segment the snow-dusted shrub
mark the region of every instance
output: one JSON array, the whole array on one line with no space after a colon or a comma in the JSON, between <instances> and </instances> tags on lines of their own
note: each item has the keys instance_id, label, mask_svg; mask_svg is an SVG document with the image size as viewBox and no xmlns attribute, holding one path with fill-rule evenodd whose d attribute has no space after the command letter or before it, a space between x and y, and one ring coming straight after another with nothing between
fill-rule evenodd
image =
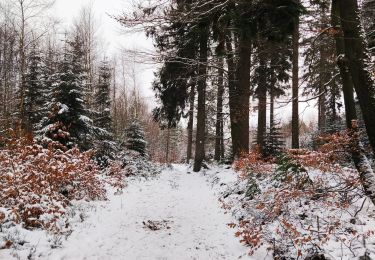
<instances>
[{"instance_id":1,"label":"snow-dusted shrub","mask_svg":"<svg viewBox=\"0 0 375 260\"><path fill-rule=\"evenodd\" d=\"M116 154L119 150L117 146L116 142L112 141L108 138L109 139L99 140L95 141L94 144L95 153L93 158L102 169L104 169L108 167L111 167L111 162L116 159Z\"/></svg>"},{"instance_id":2,"label":"snow-dusted shrub","mask_svg":"<svg viewBox=\"0 0 375 260\"><path fill-rule=\"evenodd\" d=\"M283 183L287 182L291 182L291 179L295 179L292 181L295 182L297 186L301 189L302 189L307 185L311 184L311 179L309 178L307 170L300 163L289 156L289 154L285 153L284 153L277 158L277 166L274 175L274 180Z\"/></svg>"},{"instance_id":3,"label":"snow-dusted shrub","mask_svg":"<svg viewBox=\"0 0 375 260\"><path fill-rule=\"evenodd\" d=\"M122 152L118 155L118 159L122 164L122 168L126 176L131 176L150 177L155 176L161 172L161 170L156 164L152 162L146 157L137 151L136 151L129 150Z\"/></svg>"},{"instance_id":4,"label":"snow-dusted shrub","mask_svg":"<svg viewBox=\"0 0 375 260\"><path fill-rule=\"evenodd\" d=\"M302 259L307 256L322 254L347 259L354 259L369 253L374 253L374 222L372 218L375 208L371 201L365 197L358 174L353 168L343 166L347 161L347 152L344 148L346 142L344 137L333 135L330 140L326 139L320 151L292 150L279 161L271 162L264 161L254 153L238 161L235 165L243 182L247 182L245 177L249 174L257 173L254 179L261 191L250 198L244 193L240 195L234 194L221 199L225 208L229 208L234 212L242 212L238 222L229 225L238 229L237 236L241 238L242 242L249 246L251 254L264 245L272 252L275 259Z\"/></svg>"},{"instance_id":5,"label":"snow-dusted shrub","mask_svg":"<svg viewBox=\"0 0 375 260\"><path fill-rule=\"evenodd\" d=\"M125 137L126 135L125 145L127 149L138 152L139 154L143 156L147 156L148 153L147 148L147 142L145 139L145 134L140 124L137 120L134 120L125 130Z\"/></svg>"},{"instance_id":6,"label":"snow-dusted shrub","mask_svg":"<svg viewBox=\"0 0 375 260\"><path fill-rule=\"evenodd\" d=\"M108 166L104 171L106 177L105 179L108 184L117 189L117 192L121 192L126 186L127 184L125 178L126 180L126 175L123 171L122 164L120 161L114 161L110 160L109 162L108 160Z\"/></svg>"},{"instance_id":7,"label":"snow-dusted shrub","mask_svg":"<svg viewBox=\"0 0 375 260\"><path fill-rule=\"evenodd\" d=\"M82 153L76 148L65 151L61 145L55 146L52 142L47 149L36 143L32 138L14 138L5 141L5 146L0 151L0 223L3 227L21 223L27 229L41 228L54 232L59 232L65 228L68 224L63 221L66 207L70 206L70 201L75 200L88 200L105 199L105 192L103 184L99 178L99 171L97 165L92 161L90 152Z\"/></svg>"},{"instance_id":8,"label":"snow-dusted shrub","mask_svg":"<svg viewBox=\"0 0 375 260\"><path fill-rule=\"evenodd\" d=\"M237 160L234 165L235 169L241 173L242 177L247 177L247 175L251 173L251 174L258 175L268 172L272 172L273 168L270 164L268 164L261 154L258 149L254 149L256 150L253 150L248 154L243 155L240 160Z\"/></svg>"},{"instance_id":9,"label":"snow-dusted shrub","mask_svg":"<svg viewBox=\"0 0 375 260\"><path fill-rule=\"evenodd\" d=\"M247 181L246 188L244 192L246 197L251 200L257 195L261 192L261 191L257 182L256 179L262 175L263 173L272 171L273 167L269 167L264 158L257 148L248 154L241 157L241 159L235 162L235 169L241 172L240 178Z\"/></svg>"}]
</instances>

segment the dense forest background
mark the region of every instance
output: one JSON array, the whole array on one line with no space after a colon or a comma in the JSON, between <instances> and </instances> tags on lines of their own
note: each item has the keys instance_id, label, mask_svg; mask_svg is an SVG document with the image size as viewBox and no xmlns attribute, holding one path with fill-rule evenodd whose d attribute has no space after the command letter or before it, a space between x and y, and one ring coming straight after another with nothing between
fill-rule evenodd
<instances>
[{"instance_id":1,"label":"dense forest background","mask_svg":"<svg viewBox=\"0 0 375 260\"><path fill-rule=\"evenodd\" d=\"M0 34L1 52L0 56L1 64L0 96L1 100L0 118L1 122L1 133L8 135L10 129L22 135L31 134L41 141L45 138L57 140L70 147L77 145L84 150L93 149L115 149L116 145L126 142L125 131L134 121L139 121L146 132L150 156L157 161L165 161L164 147L167 141L167 131L161 131L151 117L148 99L141 96L141 90L135 54L130 51L120 50L113 54L108 51L98 30L100 20L94 15L93 5L88 2L81 10L68 29L50 13L55 1L4 1L0 5L2 28ZM182 157L177 150L171 149L171 160L177 160ZM107 148L98 147L103 145L107 142Z\"/></svg>"},{"instance_id":2,"label":"dense forest background","mask_svg":"<svg viewBox=\"0 0 375 260\"><path fill-rule=\"evenodd\" d=\"M84 215L73 213L72 207L81 201L104 200L108 197L115 217L121 220L115 204L122 195L128 183L140 183L148 190L146 179L162 176L152 182L176 194L175 201L164 201L168 209L177 204L189 212L195 206L176 199L182 198L188 202L187 187L197 186L207 202L216 201L217 197L209 193L211 188L217 191L222 208L232 213L235 220L227 225L237 230L236 235L250 250L250 256L260 249L266 256L270 251L275 259L326 259L324 254L333 254L339 258L349 254L366 258L375 253L374 229L375 177L374 168L375 132L375 0L160 0L135 2L132 9L107 15L127 33L144 33L154 45L154 51L120 49L110 55L98 30L98 25L92 3L83 7L71 26L67 27L57 21L51 11L54 0L0 0L0 249L15 250L25 245L17 236L37 229L46 230L59 237L51 241L59 246L63 235L68 239L74 219L84 220ZM153 66L155 74L151 88L155 96L154 101L142 94L139 78L142 63ZM150 209L156 202L142 195L142 188L131 191ZM152 189L162 200L167 197L158 186ZM313 112L311 118L303 117L307 109ZM31 256L37 251L26 247ZM199 203L200 194L196 195L194 203ZM210 226L203 216L200 222ZM155 230L155 222L146 222ZM226 220L214 212L221 222Z\"/></svg>"},{"instance_id":3,"label":"dense forest background","mask_svg":"<svg viewBox=\"0 0 375 260\"><path fill-rule=\"evenodd\" d=\"M134 13L113 14L126 30L145 31L155 44L156 53L149 53L120 51L114 58L108 57L97 32L95 16L91 5L84 7L70 28L63 28L51 17L45 18L54 1L31 0L1 2L2 21L1 40L1 130L4 134L10 128L42 138L52 136L60 130L56 121L70 126L70 140L65 140L63 144L78 144L85 149L96 148L95 140L121 140L129 124L137 119L145 130L151 157L157 161L187 161L196 156L196 170L205 158L220 161L229 161L256 146L267 156L283 148L315 147L314 138L320 135L345 129L345 113L354 119L353 109L362 118L360 107L367 106L358 93L351 113L345 94L345 82L350 75L344 73L348 65L342 55L347 55L340 27L340 3L328 1L291 1L231 3L216 1L209 2L137 3ZM373 70L373 27L374 1L363 1L354 7L359 13L357 25L350 22L350 26L362 26L360 36L363 43L363 53L370 56L363 64ZM152 113L158 123L152 120L150 102L141 95L137 81L136 59L154 63L159 68L155 75L154 89L160 104ZM301 119L307 107L315 107L317 116L305 122ZM63 104L73 110L63 116ZM369 115L362 116L371 130ZM70 125L74 117L80 121ZM61 90L65 83L71 86Z\"/></svg>"}]
</instances>

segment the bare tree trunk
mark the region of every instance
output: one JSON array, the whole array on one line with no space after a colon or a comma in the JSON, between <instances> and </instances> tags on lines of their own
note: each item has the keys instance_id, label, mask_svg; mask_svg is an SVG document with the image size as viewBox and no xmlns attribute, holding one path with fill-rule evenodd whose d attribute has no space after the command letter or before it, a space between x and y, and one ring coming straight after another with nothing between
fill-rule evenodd
<instances>
[{"instance_id":1,"label":"bare tree trunk","mask_svg":"<svg viewBox=\"0 0 375 260\"><path fill-rule=\"evenodd\" d=\"M270 116L269 120L270 128L268 129L273 129L275 123L274 118L274 104L275 98L274 93L274 89L275 88L271 87L270 92Z\"/></svg>"},{"instance_id":2,"label":"bare tree trunk","mask_svg":"<svg viewBox=\"0 0 375 260\"><path fill-rule=\"evenodd\" d=\"M25 78L27 70L27 50L31 43L46 33L49 28L43 33L31 40L30 31L27 30L27 25L32 24L32 20L37 17L41 15L46 10L52 6L54 2L53 0L28 0L17 0L17 10L20 14L19 19L19 32L18 30L19 36L18 48L19 58L19 86L18 95L19 101L18 105L19 121L20 127L23 132L32 132L32 124L27 118L25 104L26 86L25 82Z\"/></svg>"},{"instance_id":3,"label":"bare tree trunk","mask_svg":"<svg viewBox=\"0 0 375 260\"><path fill-rule=\"evenodd\" d=\"M257 138L257 144L259 148L262 154L265 139L267 124L267 84L266 86L267 79L266 70L265 72L266 66L266 62L267 58L263 48L258 47L259 49L259 67L260 65L259 74L259 82L257 91L258 101L258 115ZM259 43L260 46L263 43Z\"/></svg>"},{"instance_id":4,"label":"bare tree trunk","mask_svg":"<svg viewBox=\"0 0 375 260\"><path fill-rule=\"evenodd\" d=\"M292 105L292 149L299 149L299 92L299 36L300 38L299 31L299 18L295 26L292 38L293 43L292 70L292 100L293 98Z\"/></svg>"},{"instance_id":5,"label":"bare tree trunk","mask_svg":"<svg viewBox=\"0 0 375 260\"><path fill-rule=\"evenodd\" d=\"M342 30L340 26L340 12L338 4L338 0L332 0L331 19L332 27L335 28L336 32L334 35L336 48L337 62L341 77L342 81L344 98L345 108L346 121L348 129L352 128L352 121L357 119L357 113L354 98L354 87L352 79L349 70L347 62L349 62L345 58L345 44Z\"/></svg>"},{"instance_id":6,"label":"bare tree trunk","mask_svg":"<svg viewBox=\"0 0 375 260\"><path fill-rule=\"evenodd\" d=\"M80 13L78 18L75 22L75 28L76 32L80 37L82 39L84 55L84 69L87 74L85 92L85 102L88 109L90 111L89 113L91 116L94 109L95 109L94 98L95 87L94 84L94 65L96 58L96 53L95 55L97 45L96 32L97 32L95 28L96 23L94 15L93 6L92 2L87 5L81 8Z\"/></svg>"},{"instance_id":7,"label":"bare tree trunk","mask_svg":"<svg viewBox=\"0 0 375 260\"><path fill-rule=\"evenodd\" d=\"M19 113L19 103L14 102L19 96L19 92L17 93L16 87L14 83L18 81L19 75L19 70L15 69L19 67L19 61L17 57L19 54L18 46L19 42L17 29L15 27L15 22L13 16L12 11L5 7L4 9L0 9L2 11L2 15L4 15L4 23L1 28L3 31L4 36L3 40L0 44L2 44L3 59L0 65L2 68L1 83L3 86L3 95L1 100L3 109L3 119L1 123L1 126L4 130L13 127L15 122L19 123L19 117L15 119L13 115L17 112Z\"/></svg>"},{"instance_id":8,"label":"bare tree trunk","mask_svg":"<svg viewBox=\"0 0 375 260\"><path fill-rule=\"evenodd\" d=\"M341 0L337 2L337 4L340 11L341 25L344 34L345 52L345 56L348 60L348 66L361 108L367 132L374 154L375 152L375 87L374 82L368 69L369 59L362 33L362 30L359 15L360 11L359 10L357 0Z\"/></svg>"},{"instance_id":9,"label":"bare tree trunk","mask_svg":"<svg viewBox=\"0 0 375 260\"><path fill-rule=\"evenodd\" d=\"M223 124L221 128L221 134L220 132L221 140L221 149L220 147L221 157L223 161L225 158L225 152L224 137L224 122L223 120Z\"/></svg>"},{"instance_id":10,"label":"bare tree trunk","mask_svg":"<svg viewBox=\"0 0 375 260\"><path fill-rule=\"evenodd\" d=\"M208 27L206 23L201 23L199 26L200 31L199 44L200 48L199 53L200 56L199 61L199 70L198 77L199 75L198 84L198 101L197 122L195 155L194 166L193 168L194 172L200 172L203 162L205 158L205 146L206 112L206 103L205 105L206 97L206 88L207 66L208 44Z\"/></svg>"},{"instance_id":11,"label":"bare tree trunk","mask_svg":"<svg viewBox=\"0 0 375 260\"><path fill-rule=\"evenodd\" d=\"M250 84L251 52L252 42L243 32L239 38L238 49L239 47L238 55L239 57L237 69L237 84L235 93L232 93L232 102L229 103L233 106L231 113L233 112L232 128L233 134L232 133L233 151L234 157L240 157L244 153L249 153L249 121L250 99Z\"/></svg>"},{"instance_id":12,"label":"bare tree trunk","mask_svg":"<svg viewBox=\"0 0 375 260\"><path fill-rule=\"evenodd\" d=\"M188 134L187 153L187 163L189 163L192 158L192 151L193 137L194 117L194 113L195 93L195 87L194 83L191 87L190 91L189 104L190 102L189 111L189 118L187 130L188 130Z\"/></svg>"},{"instance_id":13,"label":"bare tree trunk","mask_svg":"<svg viewBox=\"0 0 375 260\"><path fill-rule=\"evenodd\" d=\"M370 198L373 203L375 203L375 174L371 166L370 162L366 156L365 150L360 140L360 133L357 125L354 120L352 128L350 132L351 142L350 147L352 155L353 160L357 170L358 170L360 177L361 183L364 189L366 195Z\"/></svg>"},{"instance_id":14,"label":"bare tree trunk","mask_svg":"<svg viewBox=\"0 0 375 260\"><path fill-rule=\"evenodd\" d=\"M217 101L217 105L216 126L215 147L215 152L214 159L219 162L223 159L222 155L223 139L223 106L224 84L224 61L222 57L219 57L218 66L219 67L218 72L218 84Z\"/></svg>"},{"instance_id":15,"label":"bare tree trunk","mask_svg":"<svg viewBox=\"0 0 375 260\"><path fill-rule=\"evenodd\" d=\"M5 43L5 36L2 29L0 29L0 101L3 102L4 98L4 93L5 93L3 81L2 75L3 69L3 64L2 64L4 59L3 57L2 46L4 41ZM4 112L3 105L1 105L0 108L0 123L2 123L3 119ZM0 26L3 26L3 24L0 24ZM1 132L1 128L0 126L0 130Z\"/></svg>"},{"instance_id":16,"label":"bare tree trunk","mask_svg":"<svg viewBox=\"0 0 375 260\"><path fill-rule=\"evenodd\" d=\"M336 48L338 60L338 65L342 79L346 116L347 127L350 131L351 143L350 150L354 164L359 173L362 185L363 185L366 195L375 203L375 175L367 158L362 143L361 145L357 122L356 124L357 116L354 98L353 87L354 85L348 67L348 60L344 58L345 56L345 42L343 37L343 33L340 27L340 19L341 15L339 3L342 0L333 0L332 3L331 16L332 26L338 31L335 35Z\"/></svg>"},{"instance_id":17,"label":"bare tree trunk","mask_svg":"<svg viewBox=\"0 0 375 260\"><path fill-rule=\"evenodd\" d=\"M20 87L19 92L20 102L19 107L20 121L20 125L21 129L26 131L27 127L26 117L25 106L25 84L26 62L26 53L25 44L26 46L25 39L25 26L26 20L25 11L24 0L19 0L18 2L21 13L20 30L19 48L20 56Z\"/></svg>"},{"instance_id":18,"label":"bare tree trunk","mask_svg":"<svg viewBox=\"0 0 375 260\"><path fill-rule=\"evenodd\" d=\"M118 131L117 116L118 116L117 109L117 101L116 103L117 90L116 71L116 64L113 69L113 78L112 95L112 100L111 105L112 103L113 118L112 122L113 124L113 128L114 134L117 138L118 135Z\"/></svg>"},{"instance_id":19,"label":"bare tree trunk","mask_svg":"<svg viewBox=\"0 0 375 260\"><path fill-rule=\"evenodd\" d=\"M318 120L318 126L320 131L324 131L326 127L326 114L327 110L326 103L326 87L325 85L327 80L325 76L326 72L326 69L323 62L324 61L328 58L326 50L321 46L320 45L319 52L319 76L318 74L319 79L318 94L319 92L318 105L318 109L319 113ZM321 28L322 31L325 28Z\"/></svg>"},{"instance_id":20,"label":"bare tree trunk","mask_svg":"<svg viewBox=\"0 0 375 260\"><path fill-rule=\"evenodd\" d=\"M321 81L319 88L318 108L319 113L318 118L318 126L320 131L322 131L325 129L326 123L326 104L325 102L326 96L324 93L325 90L323 86L324 83Z\"/></svg>"},{"instance_id":21,"label":"bare tree trunk","mask_svg":"<svg viewBox=\"0 0 375 260\"><path fill-rule=\"evenodd\" d=\"M237 142L238 136L237 129L233 126L235 126L235 121L236 105L237 107L236 101L237 91L236 87L235 66L233 49L232 45L233 43L233 39L230 33L228 33L225 40L226 50L226 59L228 70L228 86L229 98L230 120L231 129L232 149L232 153L233 157L236 157L235 151L238 151L238 140ZM233 159L235 158L230 158Z\"/></svg>"}]
</instances>

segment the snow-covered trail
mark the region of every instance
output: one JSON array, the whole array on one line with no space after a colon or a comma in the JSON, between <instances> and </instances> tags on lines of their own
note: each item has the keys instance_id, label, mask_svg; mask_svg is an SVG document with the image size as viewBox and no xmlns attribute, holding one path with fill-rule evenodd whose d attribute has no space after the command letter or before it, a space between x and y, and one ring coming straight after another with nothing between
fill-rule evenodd
<instances>
[{"instance_id":1,"label":"snow-covered trail","mask_svg":"<svg viewBox=\"0 0 375 260\"><path fill-rule=\"evenodd\" d=\"M52 250L41 259L91 259L124 259L128 260L139 259L171 259L175 260L184 259L247 259L246 248L242 246L234 235L235 231L226 225L231 222L231 215L225 215L204 176L196 173L188 174L186 165L175 165L173 169L163 171L160 177L151 180L139 182L133 181L125 190L124 194L117 196L112 196L109 201L96 209L86 221L79 226L63 244L63 248ZM152 231L143 224L149 220L162 222L161 230Z\"/></svg>"}]
</instances>

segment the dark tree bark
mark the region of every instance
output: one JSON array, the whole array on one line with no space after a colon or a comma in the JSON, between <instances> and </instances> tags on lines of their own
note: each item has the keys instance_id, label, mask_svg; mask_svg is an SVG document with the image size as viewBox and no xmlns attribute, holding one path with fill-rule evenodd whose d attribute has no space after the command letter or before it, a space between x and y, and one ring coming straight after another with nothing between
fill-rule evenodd
<instances>
[{"instance_id":1,"label":"dark tree bark","mask_svg":"<svg viewBox=\"0 0 375 260\"><path fill-rule=\"evenodd\" d=\"M274 117L274 103L275 101L274 88L271 87L270 92L270 117L269 119L270 129L274 129L273 128L275 124Z\"/></svg>"},{"instance_id":2,"label":"dark tree bark","mask_svg":"<svg viewBox=\"0 0 375 260\"><path fill-rule=\"evenodd\" d=\"M238 138L232 141L236 143L236 150L234 150L234 157L240 157L244 153L249 153L249 121L250 99L250 75L251 61L250 63L251 55L251 40L247 36L242 34L239 40L239 58L237 70L237 102L236 111L235 111L232 129L234 128L236 132Z\"/></svg>"},{"instance_id":3,"label":"dark tree bark","mask_svg":"<svg viewBox=\"0 0 375 260\"><path fill-rule=\"evenodd\" d=\"M257 145L262 153L263 149L265 139L267 124L267 80L266 67L267 59L265 51L259 46L259 73L259 81L257 90L258 102L258 115L257 138ZM259 43L260 45L263 43Z\"/></svg>"},{"instance_id":4,"label":"dark tree bark","mask_svg":"<svg viewBox=\"0 0 375 260\"><path fill-rule=\"evenodd\" d=\"M222 57L218 57L218 83L217 100L217 104L216 127L215 148L215 152L214 159L219 162L223 159L222 154L224 153L223 148L223 122L224 124L223 115L223 106L224 84L224 61Z\"/></svg>"},{"instance_id":5,"label":"dark tree bark","mask_svg":"<svg viewBox=\"0 0 375 260\"><path fill-rule=\"evenodd\" d=\"M326 88L325 84L326 84L328 79L326 75L326 69L327 69L324 64L324 60L328 59L327 51L322 47L324 46L320 46L319 51L319 76L318 74L319 79L318 94L319 92L318 105L318 113L319 111L318 120L318 127L320 131L324 131L326 127L327 118L326 116L327 112L326 101ZM322 27L321 30L324 30L324 27Z\"/></svg>"},{"instance_id":6,"label":"dark tree bark","mask_svg":"<svg viewBox=\"0 0 375 260\"><path fill-rule=\"evenodd\" d=\"M324 82L321 80L319 87L319 91L318 106L318 127L320 131L323 131L326 125L326 105L325 101L326 97L325 93Z\"/></svg>"},{"instance_id":7,"label":"dark tree bark","mask_svg":"<svg viewBox=\"0 0 375 260\"><path fill-rule=\"evenodd\" d=\"M192 158L192 151L193 137L194 117L194 113L195 93L195 85L192 85L190 90L189 105L189 118L187 130L188 130L188 134L187 153L187 163L189 163Z\"/></svg>"},{"instance_id":8,"label":"dark tree bark","mask_svg":"<svg viewBox=\"0 0 375 260\"><path fill-rule=\"evenodd\" d=\"M26 9L25 4L23 0L18 1L18 2L21 13L20 20L21 18L20 25L19 51L20 57L20 85L19 89L20 101L19 106L20 120L20 124L21 130L22 130L27 133L32 128L28 124L26 117L25 104L25 84L26 62L26 35L25 28L26 24L25 7Z\"/></svg>"},{"instance_id":9,"label":"dark tree bark","mask_svg":"<svg viewBox=\"0 0 375 260\"><path fill-rule=\"evenodd\" d=\"M343 33L340 26L340 12L337 4L338 0L333 0L332 3L331 16L331 20L332 26L336 31L334 35L336 48L337 63L342 81L343 90L345 107L345 111L347 127L349 130L352 126L352 120L357 120L357 115L355 103L354 98L354 88L353 83L348 67L347 60L345 57L345 45L343 37Z\"/></svg>"},{"instance_id":10,"label":"dark tree bark","mask_svg":"<svg viewBox=\"0 0 375 260\"><path fill-rule=\"evenodd\" d=\"M224 137L224 120L223 122L223 126L221 128L221 133L220 133L222 138L221 139L221 149L220 149L222 161L223 160L225 159L225 152Z\"/></svg>"},{"instance_id":11,"label":"dark tree bark","mask_svg":"<svg viewBox=\"0 0 375 260\"><path fill-rule=\"evenodd\" d=\"M340 27L340 7L339 2L342 0L332 0L331 19L332 25L336 30L335 37L337 57L338 57L338 65L342 79L346 117L346 121L349 131L351 139L350 150L354 164L359 173L362 185L363 185L366 195L375 203L375 194L374 190L375 184L375 175L367 158L362 144L361 143L357 123L356 125L357 115L354 98L353 86L354 86L352 78L348 68L348 61L344 56L346 49L342 31Z\"/></svg>"},{"instance_id":12,"label":"dark tree bark","mask_svg":"<svg viewBox=\"0 0 375 260\"><path fill-rule=\"evenodd\" d=\"M293 43L292 70L292 100L293 98L292 105L292 149L299 149L299 36L300 38L299 31L299 19L294 29L292 39Z\"/></svg>"},{"instance_id":13,"label":"dark tree bark","mask_svg":"<svg viewBox=\"0 0 375 260\"><path fill-rule=\"evenodd\" d=\"M374 153L375 151L375 85L367 66L369 59L363 37L361 34L362 30L360 21L358 4L356 0L341 0L336 2L340 13L341 22L341 26L344 35L345 53L345 57L348 61L348 66L356 93L359 101L370 142Z\"/></svg>"},{"instance_id":14,"label":"dark tree bark","mask_svg":"<svg viewBox=\"0 0 375 260\"><path fill-rule=\"evenodd\" d=\"M246 26L241 28L234 36L233 39L229 33L226 42L227 49L228 71L229 101L230 115L233 159L240 157L242 153L248 153L249 149L249 120L250 98L250 79L251 57L252 42L249 30ZM236 6L233 2L228 5L233 9L237 9L236 11L240 17L239 22L243 19L244 12L248 7L249 1L245 1ZM233 42L236 50L237 66L235 67L234 57L232 47Z\"/></svg>"},{"instance_id":15,"label":"dark tree bark","mask_svg":"<svg viewBox=\"0 0 375 260\"><path fill-rule=\"evenodd\" d=\"M232 149L232 153L233 157L236 157L235 151L238 151L238 138L237 128L233 126L235 126L235 114L237 110L236 108L237 104L236 101L237 92L236 85L235 66L233 49L232 45L233 43L233 39L230 33L228 33L225 40L226 42L226 59L228 70L228 86L229 98L230 120L231 129ZM233 159L235 158L230 158Z\"/></svg>"},{"instance_id":16,"label":"dark tree bark","mask_svg":"<svg viewBox=\"0 0 375 260\"><path fill-rule=\"evenodd\" d=\"M197 90L198 94L197 129L196 138L195 157L193 169L195 173L200 171L205 157L205 139L206 109L205 105L206 97L206 88L207 66L208 44L208 24L203 22L199 26L200 31L199 42L199 48L200 46L199 55L199 76Z\"/></svg>"}]
</instances>

